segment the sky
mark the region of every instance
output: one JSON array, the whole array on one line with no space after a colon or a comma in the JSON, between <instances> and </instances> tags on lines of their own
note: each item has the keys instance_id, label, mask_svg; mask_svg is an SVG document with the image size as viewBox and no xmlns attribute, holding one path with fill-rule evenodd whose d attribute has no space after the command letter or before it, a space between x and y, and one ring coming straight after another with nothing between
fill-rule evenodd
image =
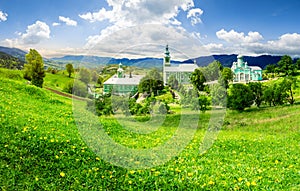
<instances>
[{"instance_id":1,"label":"sky","mask_svg":"<svg viewBox=\"0 0 300 191\"><path fill-rule=\"evenodd\" d=\"M67 55L84 55L107 56L121 58L162 57L166 43L170 47L172 59L177 60L215 54L239 54L255 56L266 54L273 55L283 55L287 54L293 57L300 57L300 27L299 22L300 16L298 12L300 5L300 0L171 0L32 0L0 0L0 46L15 47L27 51L33 47L45 57L49 58Z\"/></svg>"}]
</instances>

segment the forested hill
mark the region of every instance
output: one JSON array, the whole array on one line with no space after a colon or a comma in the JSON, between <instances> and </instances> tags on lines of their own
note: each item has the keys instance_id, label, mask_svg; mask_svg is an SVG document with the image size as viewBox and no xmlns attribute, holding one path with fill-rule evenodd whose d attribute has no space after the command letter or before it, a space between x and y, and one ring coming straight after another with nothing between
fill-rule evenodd
<instances>
[{"instance_id":1,"label":"forested hill","mask_svg":"<svg viewBox=\"0 0 300 191\"><path fill-rule=\"evenodd\" d=\"M231 67L233 62L236 62L237 60L237 56L236 54L232 54L230 55L219 55L205 56L196 58L197 64L200 66L206 66L215 60L219 61L223 66L227 67ZM244 56L244 61L248 62L248 65L251 66L260 66L263 70L267 65L272 64L276 64L281 58L281 56L263 55L255 57L251 56ZM184 61L191 63L195 61L192 59Z\"/></svg>"},{"instance_id":2,"label":"forested hill","mask_svg":"<svg viewBox=\"0 0 300 191\"><path fill-rule=\"evenodd\" d=\"M25 61L25 55L28 53L20 49L16 48L12 48L0 46L0 52L2 52L12 56L19 59L23 61Z\"/></svg>"},{"instance_id":3,"label":"forested hill","mask_svg":"<svg viewBox=\"0 0 300 191\"><path fill-rule=\"evenodd\" d=\"M22 69L24 65L25 61L20 59L3 52L0 52L0 67L4 68L13 69Z\"/></svg>"}]
</instances>

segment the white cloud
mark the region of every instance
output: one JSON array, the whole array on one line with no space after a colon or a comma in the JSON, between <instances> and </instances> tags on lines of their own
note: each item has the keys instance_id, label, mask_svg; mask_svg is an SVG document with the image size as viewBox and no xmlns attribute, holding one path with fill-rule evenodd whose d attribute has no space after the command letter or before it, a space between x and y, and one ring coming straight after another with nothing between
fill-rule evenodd
<instances>
[{"instance_id":1,"label":"white cloud","mask_svg":"<svg viewBox=\"0 0 300 191\"><path fill-rule=\"evenodd\" d=\"M78 16L90 22L101 22L105 21L111 23L107 28L102 29L98 35L94 35L87 38L87 42L85 48L90 48L102 44L98 48L99 52L103 51L112 52L118 50L122 47L128 47L137 44L152 43L173 44L171 43L179 44L180 40L184 45L187 35L194 37L198 37L196 33L187 34L183 35L183 33L187 33L180 22L177 17L180 12L184 11L192 21L193 24L201 22L199 16L204 12L199 8L194 9L194 0L170 0L166 1L148 0L106 0L109 7L107 8L102 8L95 12L87 12ZM191 45L195 44L189 41L191 43L186 47L188 51L192 51ZM148 27L150 26L155 28Z\"/></svg>"},{"instance_id":2,"label":"white cloud","mask_svg":"<svg viewBox=\"0 0 300 191\"><path fill-rule=\"evenodd\" d=\"M203 13L203 10L199 8L193 8L195 9L191 9L188 11L187 18L191 18L191 21L192 25L199 24L197 23L202 23L202 21L200 17Z\"/></svg>"},{"instance_id":3,"label":"white cloud","mask_svg":"<svg viewBox=\"0 0 300 191\"><path fill-rule=\"evenodd\" d=\"M222 30L216 32L216 34L218 38L226 41L230 43L254 43L259 41L263 39L262 35L259 34L261 33L249 31L248 35L246 35L242 32L240 32L240 33L233 30L231 30L228 32L223 29L220 29Z\"/></svg>"},{"instance_id":4,"label":"white cloud","mask_svg":"<svg viewBox=\"0 0 300 191\"><path fill-rule=\"evenodd\" d=\"M215 44L209 44L205 46L212 52L219 52L220 54L229 53L240 53L250 55L258 55L265 54L280 55L289 54L287 55L295 56L300 55L300 34L296 33L291 34L289 33L281 35L278 39L275 40L263 41L263 36L258 32L254 32L250 31L246 36L243 32L238 32L231 30L228 32L223 29L219 30L221 31L215 32L218 38L227 42L227 44L222 44L222 46L215 46Z\"/></svg>"},{"instance_id":5,"label":"white cloud","mask_svg":"<svg viewBox=\"0 0 300 191\"><path fill-rule=\"evenodd\" d=\"M42 41L50 38L50 32L51 32L49 27L46 23L39 21L35 21L37 22L33 24L28 26L27 25L27 29L25 33L18 33L19 37L20 38L10 39L5 39L2 43L10 47L26 47L26 45L34 45L38 44Z\"/></svg>"},{"instance_id":6,"label":"white cloud","mask_svg":"<svg viewBox=\"0 0 300 191\"><path fill-rule=\"evenodd\" d=\"M77 26L77 22L76 21L71 19L68 17L59 16L59 21L61 21L65 23L67 24L65 25L72 26Z\"/></svg>"},{"instance_id":7,"label":"white cloud","mask_svg":"<svg viewBox=\"0 0 300 191\"><path fill-rule=\"evenodd\" d=\"M36 23L28 26L26 32L21 35L21 39L24 44L37 44L43 40L51 38L50 37L50 30L49 26L45 23L40 21L36 21Z\"/></svg>"},{"instance_id":8,"label":"white cloud","mask_svg":"<svg viewBox=\"0 0 300 191\"><path fill-rule=\"evenodd\" d=\"M0 23L2 21L6 21L8 16L8 14L3 12L4 11L0 11Z\"/></svg>"},{"instance_id":9,"label":"white cloud","mask_svg":"<svg viewBox=\"0 0 300 191\"><path fill-rule=\"evenodd\" d=\"M181 27L176 27L159 24L144 24L146 25L141 25L124 29L117 32L111 33L108 38L103 38L103 34L92 36L89 37L87 46L85 46L87 54L102 55L106 55L116 57L130 57L128 58L137 57L163 57L164 47L168 43L171 49L176 47L177 51L172 51L172 59L184 59L189 58L184 55L188 55L191 57L195 57L201 55L206 55L205 50L202 46L198 39L194 37L200 34L195 34L191 35L185 30Z\"/></svg>"},{"instance_id":10,"label":"white cloud","mask_svg":"<svg viewBox=\"0 0 300 191\"><path fill-rule=\"evenodd\" d=\"M51 26L58 26L62 24L55 22L51 24L53 25Z\"/></svg>"}]
</instances>

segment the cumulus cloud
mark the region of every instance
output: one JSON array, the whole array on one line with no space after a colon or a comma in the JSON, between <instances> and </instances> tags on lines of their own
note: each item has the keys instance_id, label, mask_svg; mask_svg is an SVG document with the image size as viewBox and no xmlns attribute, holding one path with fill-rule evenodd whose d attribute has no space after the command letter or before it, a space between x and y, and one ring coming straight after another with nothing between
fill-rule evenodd
<instances>
[{"instance_id":1,"label":"cumulus cloud","mask_svg":"<svg viewBox=\"0 0 300 191\"><path fill-rule=\"evenodd\" d=\"M50 32L51 32L49 27L46 23L39 21L35 21L37 22L33 24L28 26L25 33L18 33L19 37L18 38L10 39L5 39L3 43L8 46L13 47L20 47L28 45L34 45L38 44L42 41L50 38Z\"/></svg>"},{"instance_id":2,"label":"cumulus cloud","mask_svg":"<svg viewBox=\"0 0 300 191\"><path fill-rule=\"evenodd\" d=\"M77 22L76 21L71 19L68 17L59 16L59 21L64 22L66 25L71 26L77 26Z\"/></svg>"},{"instance_id":3,"label":"cumulus cloud","mask_svg":"<svg viewBox=\"0 0 300 191\"><path fill-rule=\"evenodd\" d=\"M26 32L26 33L21 34L21 39L24 44L37 44L43 40L51 38L50 37L50 30L49 26L45 23L40 21L36 21L36 23L28 26Z\"/></svg>"},{"instance_id":4,"label":"cumulus cloud","mask_svg":"<svg viewBox=\"0 0 300 191\"><path fill-rule=\"evenodd\" d=\"M6 21L8 16L8 14L3 12L3 11L0 10L0 23L2 21Z\"/></svg>"},{"instance_id":5,"label":"cumulus cloud","mask_svg":"<svg viewBox=\"0 0 300 191\"><path fill-rule=\"evenodd\" d=\"M199 8L193 8L195 9L191 9L188 11L187 18L190 18L191 20L192 25L195 25L199 23L202 23L202 21L200 17L203 13L203 10Z\"/></svg>"},{"instance_id":6,"label":"cumulus cloud","mask_svg":"<svg viewBox=\"0 0 300 191\"><path fill-rule=\"evenodd\" d=\"M51 24L53 25L51 26L58 26L62 24L55 22Z\"/></svg>"},{"instance_id":7,"label":"cumulus cloud","mask_svg":"<svg viewBox=\"0 0 300 191\"><path fill-rule=\"evenodd\" d=\"M105 21L111 23L106 28L102 29L98 35L93 35L87 38L87 42L85 48L90 48L95 46L99 46L97 50L114 51L118 50L122 47L138 44L148 43L177 44L186 40L187 35L182 33L187 33L180 22L177 17L180 12L184 12L194 25L201 22L200 16L204 12L200 9L194 7L194 0L171 0L167 1L147 0L129 0L125 1L121 0L106 0L109 7L107 8L102 8L94 12L88 12L78 15L83 19L92 23L95 22L101 22ZM189 40L190 44L184 47L191 51L197 46L191 47L195 44ZM195 33L189 34L189 36L194 39L199 37L199 34Z\"/></svg>"},{"instance_id":8,"label":"cumulus cloud","mask_svg":"<svg viewBox=\"0 0 300 191\"><path fill-rule=\"evenodd\" d=\"M205 51L198 39L194 37L200 34L191 34L182 28L178 27L168 26L160 24L145 24L124 29L117 32L113 33L107 38L102 38L101 34L89 37L87 46L85 47L87 52L90 54L99 55L107 55L115 57L157 57L161 58L163 55L164 47L158 47L169 44L170 48L176 48L178 52L172 51L172 59L188 59L185 55L189 55L191 57L195 57L201 55L205 55L204 51Z\"/></svg>"},{"instance_id":9,"label":"cumulus cloud","mask_svg":"<svg viewBox=\"0 0 300 191\"><path fill-rule=\"evenodd\" d=\"M251 55L259 55L264 54L281 55L288 54L292 56L300 56L300 34L296 33L289 33L281 35L278 39L266 41L263 41L264 39L262 35L258 32L254 32L250 31L246 36L243 32L237 32L234 30L227 31L223 29L215 33L218 38L227 42L227 44L209 44L205 46L212 52L227 53L239 53Z\"/></svg>"},{"instance_id":10,"label":"cumulus cloud","mask_svg":"<svg viewBox=\"0 0 300 191\"><path fill-rule=\"evenodd\" d=\"M226 41L232 43L254 43L259 41L263 39L262 35L260 33L256 32L251 32L253 31L248 32L248 35L246 35L242 32L240 32L240 33L233 30L230 30L229 32L223 29L220 29L222 30L216 32L216 34L218 38Z\"/></svg>"}]
</instances>

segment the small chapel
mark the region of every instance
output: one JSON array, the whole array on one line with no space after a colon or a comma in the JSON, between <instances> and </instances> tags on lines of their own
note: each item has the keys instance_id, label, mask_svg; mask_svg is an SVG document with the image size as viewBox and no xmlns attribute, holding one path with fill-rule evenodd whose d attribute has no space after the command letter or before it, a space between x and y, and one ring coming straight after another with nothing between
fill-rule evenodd
<instances>
[{"instance_id":1,"label":"small chapel","mask_svg":"<svg viewBox=\"0 0 300 191\"><path fill-rule=\"evenodd\" d=\"M262 79L262 70L260 67L256 66L248 66L248 63L244 61L244 59L242 55L238 55L237 58L237 62L233 62L231 69L233 71L234 75L234 82L241 82L246 83L252 81L261 81Z\"/></svg>"},{"instance_id":2,"label":"small chapel","mask_svg":"<svg viewBox=\"0 0 300 191\"><path fill-rule=\"evenodd\" d=\"M144 76L145 75L141 75L125 74L124 72L124 68L123 70L122 65L120 62L117 72L118 73L114 75L106 81L104 83L104 94L112 92L110 93L112 93L116 95L120 95L135 94L138 90L138 86L140 82L140 81Z\"/></svg>"}]
</instances>

